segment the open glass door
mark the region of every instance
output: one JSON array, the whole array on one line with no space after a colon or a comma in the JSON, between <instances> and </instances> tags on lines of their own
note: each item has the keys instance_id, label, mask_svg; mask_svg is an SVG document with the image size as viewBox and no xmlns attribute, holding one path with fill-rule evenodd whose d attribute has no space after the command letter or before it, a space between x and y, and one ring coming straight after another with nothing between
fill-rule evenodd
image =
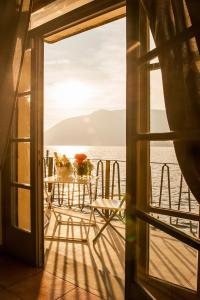
<instances>
[{"instance_id":1,"label":"open glass door","mask_svg":"<svg viewBox=\"0 0 200 300\"><path fill-rule=\"evenodd\" d=\"M12 127L12 135L10 145L10 156L7 163L7 170L6 179L7 185L6 194L3 198L7 199L6 208L5 244L6 252L10 253L15 256L20 258L32 265L41 266L43 259L42 226L43 215L42 212L42 198L40 186L42 182L37 174L42 173L42 166L38 152L36 151L39 138L37 131L39 122L35 121L39 118L37 107L38 100L36 91L40 90L37 84L38 79L35 67L36 63L36 47L37 43L33 38L25 52L20 79L17 98Z\"/></svg>"},{"instance_id":2,"label":"open glass door","mask_svg":"<svg viewBox=\"0 0 200 300\"><path fill-rule=\"evenodd\" d=\"M155 49L155 44L150 51L150 31L148 19L140 1L127 1L127 75L127 195L127 234L126 257L126 299L139 299L140 291L143 295L143 299L199 299L199 205L184 181L174 150L174 141L188 141L193 132L185 131L171 131L167 128L156 130L153 126L154 117L152 108L153 82L156 78L155 88L162 90L162 81L158 56L165 51L165 47L160 46ZM162 156L163 162L155 162L155 152ZM158 92L154 97L159 97ZM169 156L171 161L166 161ZM160 73L155 76L155 72Z\"/></svg>"}]
</instances>

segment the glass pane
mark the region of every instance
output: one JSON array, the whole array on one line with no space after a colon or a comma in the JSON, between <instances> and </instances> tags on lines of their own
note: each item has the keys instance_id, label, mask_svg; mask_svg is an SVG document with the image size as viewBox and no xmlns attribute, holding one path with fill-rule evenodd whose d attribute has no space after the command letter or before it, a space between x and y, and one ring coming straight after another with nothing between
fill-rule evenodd
<instances>
[{"instance_id":1,"label":"glass pane","mask_svg":"<svg viewBox=\"0 0 200 300\"><path fill-rule=\"evenodd\" d=\"M185 212L189 212L199 214L199 205L197 201L191 192L182 175L176 156L174 148L172 142L163 142L151 142L150 144L151 176L151 205L155 207L166 208L170 208L176 211L180 210Z\"/></svg>"},{"instance_id":2,"label":"glass pane","mask_svg":"<svg viewBox=\"0 0 200 300\"><path fill-rule=\"evenodd\" d=\"M169 131L169 127L167 118L166 114L164 96L163 90L163 86L161 70L157 69L158 70L154 70L150 71L150 131L153 132L165 132ZM154 49L155 45L153 37L150 30L150 50ZM150 61L150 63L157 63L159 62L158 57L157 57Z\"/></svg>"},{"instance_id":3,"label":"glass pane","mask_svg":"<svg viewBox=\"0 0 200 300\"><path fill-rule=\"evenodd\" d=\"M195 290L197 289L197 250L194 249L176 239L154 227L150 226L149 235L149 275L153 276L160 279L176 284L180 286Z\"/></svg>"},{"instance_id":4,"label":"glass pane","mask_svg":"<svg viewBox=\"0 0 200 300\"><path fill-rule=\"evenodd\" d=\"M12 173L12 181L18 182L19 183L23 183L30 184L30 143L26 142L26 143L19 142L19 143L14 142L12 145L12 169L11 167Z\"/></svg>"},{"instance_id":5,"label":"glass pane","mask_svg":"<svg viewBox=\"0 0 200 300\"><path fill-rule=\"evenodd\" d=\"M163 88L162 77L160 69L159 70L155 70L150 72L150 109L151 107L150 114L150 131L153 132L165 132L169 131L169 127L165 108L165 103L164 99Z\"/></svg>"},{"instance_id":6,"label":"glass pane","mask_svg":"<svg viewBox=\"0 0 200 300\"><path fill-rule=\"evenodd\" d=\"M28 97L22 97L18 98L18 136L16 136L20 138L25 137L30 137L30 96L26 96Z\"/></svg>"},{"instance_id":7,"label":"glass pane","mask_svg":"<svg viewBox=\"0 0 200 300\"><path fill-rule=\"evenodd\" d=\"M18 182L21 183L30 183L30 143L18 143Z\"/></svg>"},{"instance_id":8,"label":"glass pane","mask_svg":"<svg viewBox=\"0 0 200 300\"><path fill-rule=\"evenodd\" d=\"M12 198L14 201L14 209L12 210L14 214L12 215L14 216L13 221L13 225L19 228L27 231L31 231L31 215L30 210L31 212L30 205L30 190L26 189L18 188L19 189L15 188L13 190L13 194L14 194Z\"/></svg>"},{"instance_id":9,"label":"glass pane","mask_svg":"<svg viewBox=\"0 0 200 300\"><path fill-rule=\"evenodd\" d=\"M188 219L181 218L177 216L178 217L170 216L166 215L157 213L151 213L151 215L155 217L157 219L180 230L187 234L196 238L198 238L199 234L199 222Z\"/></svg>"},{"instance_id":10,"label":"glass pane","mask_svg":"<svg viewBox=\"0 0 200 300\"><path fill-rule=\"evenodd\" d=\"M20 79L18 92L20 93L30 91L31 75L31 51L29 48L25 53L23 63L21 75Z\"/></svg>"}]
</instances>

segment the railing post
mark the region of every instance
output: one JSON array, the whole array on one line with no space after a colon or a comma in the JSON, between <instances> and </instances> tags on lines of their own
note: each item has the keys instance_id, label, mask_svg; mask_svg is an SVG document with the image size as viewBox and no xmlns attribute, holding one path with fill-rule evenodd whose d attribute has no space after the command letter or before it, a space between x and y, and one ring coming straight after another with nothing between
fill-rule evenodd
<instances>
[{"instance_id":1,"label":"railing post","mask_svg":"<svg viewBox=\"0 0 200 300\"><path fill-rule=\"evenodd\" d=\"M104 165L102 160L99 160L97 163L96 176L99 177L100 169L101 167L101 196L103 199L104 195ZM99 180L96 181L95 194L94 199L96 200L98 192L98 186Z\"/></svg>"},{"instance_id":2,"label":"railing post","mask_svg":"<svg viewBox=\"0 0 200 300\"><path fill-rule=\"evenodd\" d=\"M152 183L152 169L150 164L149 175L149 191L150 205L154 204L153 203L153 198Z\"/></svg>"},{"instance_id":3,"label":"railing post","mask_svg":"<svg viewBox=\"0 0 200 300\"><path fill-rule=\"evenodd\" d=\"M105 198L108 199L110 198L110 160L106 160L106 166L105 181ZM109 216L109 211L106 210L105 213L106 218L110 217Z\"/></svg>"},{"instance_id":4,"label":"railing post","mask_svg":"<svg viewBox=\"0 0 200 300\"><path fill-rule=\"evenodd\" d=\"M48 157L48 177L52 176L53 174L53 157ZM52 186L52 184L48 184L48 192L51 192Z\"/></svg>"},{"instance_id":5,"label":"railing post","mask_svg":"<svg viewBox=\"0 0 200 300\"><path fill-rule=\"evenodd\" d=\"M110 160L106 160L106 167L105 182L105 198L108 199L110 198Z\"/></svg>"},{"instance_id":6,"label":"railing post","mask_svg":"<svg viewBox=\"0 0 200 300\"><path fill-rule=\"evenodd\" d=\"M46 158L45 156L43 162L44 160L44 176L47 177L48 175L48 166L49 154L49 150L46 150Z\"/></svg>"},{"instance_id":7,"label":"railing post","mask_svg":"<svg viewBox=\"0 0 200 300\"><path fill-rule=\"evenodd\" d=\"M113 165L112 166L112 179L111 194L111 199L113 199L115 195L114 196L115 184L115 171L117 167L117 179L118 195L118 199L121 199L121 187L120 182L121 184L120 174L120 170L119 163L118 161L114 161Z\"/></svg>"}]
</instances>

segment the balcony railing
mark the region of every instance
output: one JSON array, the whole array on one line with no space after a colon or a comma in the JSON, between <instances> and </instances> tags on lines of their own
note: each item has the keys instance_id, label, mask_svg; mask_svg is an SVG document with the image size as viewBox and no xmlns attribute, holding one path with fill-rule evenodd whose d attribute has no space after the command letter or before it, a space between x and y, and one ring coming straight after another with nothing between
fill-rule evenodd
<instances>
[{"instance_id":1,"label":"balcony railing","mask_svg":"<svg viewBox=\"0 0 200 300\"><path fill-rule=\"evenodd\" d=\"M178 164L172 163L165 163L151 162L150 167L151 172L150 173L150 195L149 212L161 220L168 223L196 236L198 233L199 209L199 205L189 189L182 175ZM126 161L113 160L91 159L91 160L94 165L93 175L99 177L93 191L93 198L103 197L108 199L112 199L116 198L121 199L125 195L126 187ZM67 195L70 191L70 187L66 188L64 184L58 184L54 186L53 199L58 206L67 204ZM85 189L80 193L80 187L77 187L71 206L87 210L88 205L87 196L87 192ZM55 169L53 157L47 157L44 158L44 177L55 174ZM50 183L46 188L51 189ZM170 216L167 216L166 212L170 212ZM186 216L183 219L182 215ZM81 193L82 198L79 197Z\"/></svg>"}]
</instances>

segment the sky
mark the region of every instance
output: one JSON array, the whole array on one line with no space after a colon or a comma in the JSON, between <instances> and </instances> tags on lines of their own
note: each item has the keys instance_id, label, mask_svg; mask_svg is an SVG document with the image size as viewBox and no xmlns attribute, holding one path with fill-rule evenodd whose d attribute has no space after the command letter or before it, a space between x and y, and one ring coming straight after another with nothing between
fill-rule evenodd
<instances>
[{"instance_id":1,"label":"sky","mask_svg":"<svg viewBox=\"0 0 200 300\"><path fill-rule=\"evenodd\" d=\"M44 92L44 109L45 107L44 126L45 130L51 127L62 120L68 118L92 113L94 111L101 109L113 110L118 109L125 109L126 102L126 29L125 18L113 22L68 38L53 44L49 44L45 43L45 48L44 81L45 85ZM153 109L163 109L163 100L161 96L161 85L158 84L161 79L158 71L151 73L151 83L152 87L151 96Z\"/></svg>"}]
</instances>

